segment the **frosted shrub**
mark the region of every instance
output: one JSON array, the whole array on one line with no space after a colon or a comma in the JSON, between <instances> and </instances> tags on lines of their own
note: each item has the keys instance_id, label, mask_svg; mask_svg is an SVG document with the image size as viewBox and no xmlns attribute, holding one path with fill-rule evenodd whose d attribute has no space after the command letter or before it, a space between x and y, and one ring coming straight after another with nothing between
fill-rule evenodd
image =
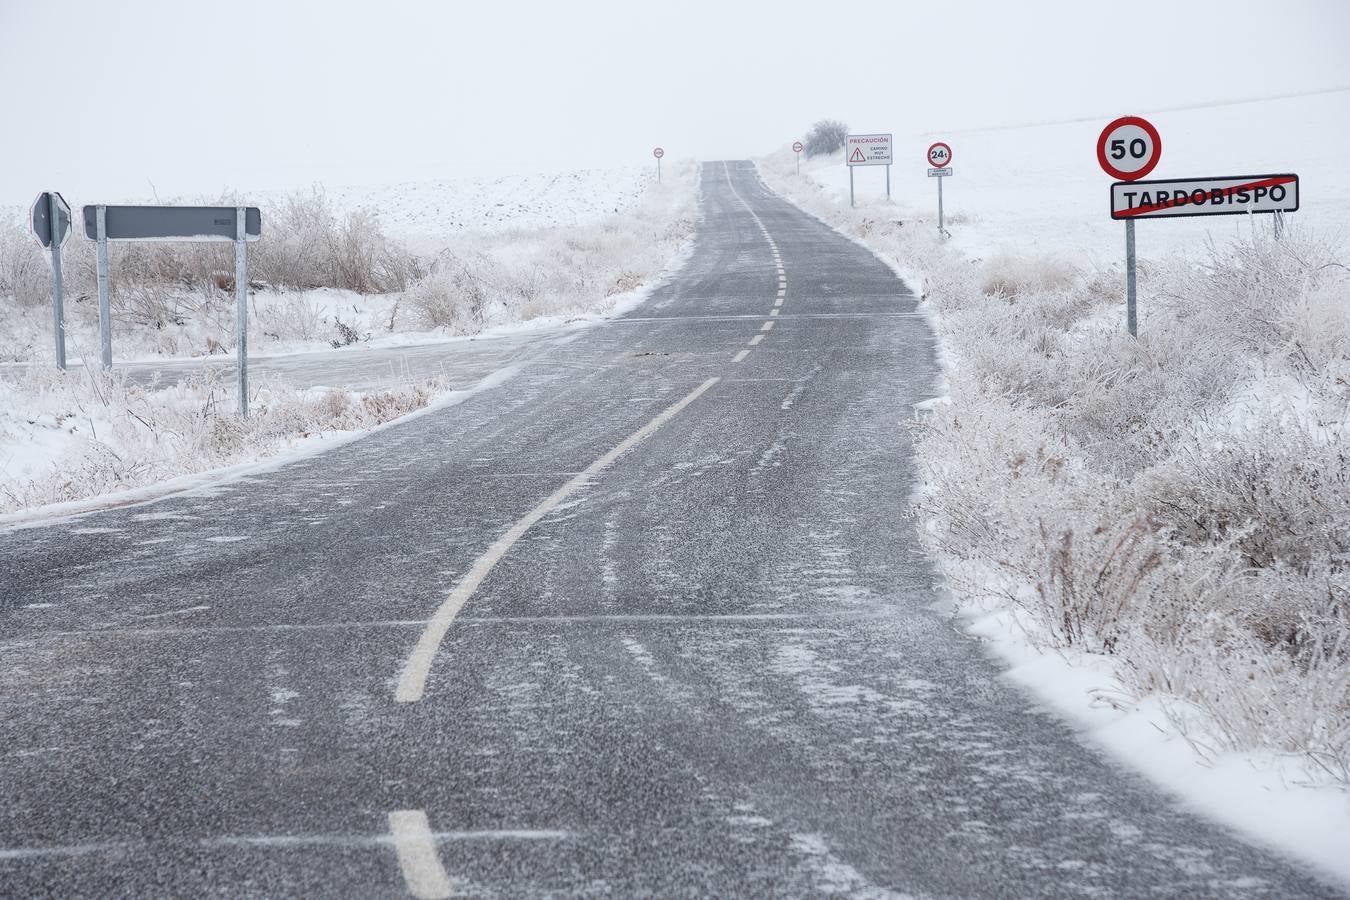
<instances>
[{"instance_id":1,"label":"frosted shrub","mask_svg":"<svg viewBox=\"0 0 1350 900\"><path fill-rule=\"evenodd\" d=\"M1341 248L1292 229L1278 242L1261 233L1209 251L1205 258L1155 261L1141 267L1141 285L1148 299L1138 340L1122 334L1123 300L1119 271L1075 271L1060 262L1001 257L975 265L928 238L828 200L805 181L778 174L774 182L810 210L924 274L924 295L946 349L949 400L917 421L917 447L928 477L917 513L956 590L1023 609L1037 641L1114 656L1125 688L1137 696L1160 694L1176 729L1203 755L1238 749L1298 754L1311 781L1350 783L1350 276Z\"/></svg>"},{"instance_id":2,"label":"frosted shrub","mask_svg":"<svg viewBox=\"0 0 1350 900\"><path fill-rule=\"evenodd\" d=\"M476 272L470 262L452 257L444 257L438 261L429 274L412 285L403 297L414 312L420 324L434 328L445 328L453 333L466 334L481 330L485 322L488 299L488 290L482 276Z\"/></svg>"}]
</instances>

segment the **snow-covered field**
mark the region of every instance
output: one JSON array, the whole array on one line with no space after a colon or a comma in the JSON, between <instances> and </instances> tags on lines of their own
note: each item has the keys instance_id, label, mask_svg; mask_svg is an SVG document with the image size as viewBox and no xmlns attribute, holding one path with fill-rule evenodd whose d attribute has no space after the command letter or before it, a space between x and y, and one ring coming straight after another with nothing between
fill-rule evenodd
<instances>
[{"instance_id":1,"label":"snow-covered field","mask_svg":"<svg viewBox=\"0 0 1350 900\"><path fill-rule=\"evenodd\" d=\"M320 191L278 200L263 242L250 248L252 290L249 303L250 352L255 358L325 350L338 356L375 348L458 341L472 336L578 323L619 312L636 302L664 270L677 263L693 232L698 171L689 163L669 165L660 185L639 171L582 173L425 186L425 207L417 206L418 185L399 185L331 203ZM134 488L175 477L298 451L336 432L362 431L435 401L443 386L419 381L359 395L341 387L305 392L277 382L255 385L253 417L239 422L231 388L210 371L184 384L143 386L97 373L97 315L88 242L74 236L66 258L68 358L92 364L63 375L49 369L52 343L47 263L14 224L0 238L0 305L0 514ZM114 256L114 360L120 364L234 354L234 287L220 282L225 265L182 244ZM367 199L436 249L433 256L401 244L355 197ZM365 290L286 286L321 281L336 273ZM484 231L465 230L473 222L489 223Z\"/></svg>"},{"instance_id":2,"label":"snow-covered field","mask_svg":"<svg viewBox=\"0 0 1350 900\"><path fill-rule=\"evenodd\" d=\"M391 235L413 242L433 241L470 232L483 233L589 224L610 215L623 213L636 206L655 177L654 167L626 167L473 179L469 178L332 188L328 193L341 211L364 209L374 212Z\"/></svg>"},{"instance_id":3,"label":"snow-covered field","mask_svg":"<svg viewBox=\"0 0 1350 900\"><path fill-rule=\"evenodd\" d=\"M1083 265L1118 265L1124 253L1123 223L1109 219L1109 177L1100 169L1094 152L1097 136L1109 118L985 130L910 133L896 123L892 192L896 215L912 225L936 221L936 179L927 176L926 148L936 140L952 146L954 174L944 184L944 205L954 247L970 256L1053 254ZM1301 211L1288 219L1350 238L1350 89L1307 96L1159 112L1125 110L1121 114L1142 114L1158 127L1164 149L1150 179L1293 172L1301 179ZM1222 242L1247 232L1253 224L1244 216L1141 221L1137 227L1138 254L1147 258L1179 250L1202 250L1209 239ZM847 203L848 173L841 158L804 161L803 171ZM883 168L859 168L855 174L857 199L879 215L886 190ZM889 123L874 123L868 127L883 131ZM1269 227L1269 217L1261 217L1258 226Z\"/></svg>"},{"instance_id":4,"label":"snow-covered field","mask_svg":"<svg viewBox=\"0 0 1350 900\"><path fill-rule=\"evenodd\" d=\"M1093 143L1105 120L956 134L897 136L897 154L914 165L893 177L895 203L885 203L882 171L858 172L858 209L848 208L848 176L840 156L810 161L797 177L790 154L779 153L759 166L769 185L888 260L922 295L939 337L946 384L911 423L928 478L916 506L924 532L947 577L956 611L1011 663L1010 677L1030 687L1107 747L1197 808L1350 881L1350 437L1350 179L1350 92L1150 114L1164 137L1163 161L1154 177L1295 172L1303 178L1302 205L1283 240L1273 240L1268 216L1140 222L1140 338L1124 336L1122 226L1107 217L1107 178L1096 166ZM922 162L933 138L951 143L956 174L947 181L950 240L936 238L936 189Z\"/></svg>"}]
</instances>

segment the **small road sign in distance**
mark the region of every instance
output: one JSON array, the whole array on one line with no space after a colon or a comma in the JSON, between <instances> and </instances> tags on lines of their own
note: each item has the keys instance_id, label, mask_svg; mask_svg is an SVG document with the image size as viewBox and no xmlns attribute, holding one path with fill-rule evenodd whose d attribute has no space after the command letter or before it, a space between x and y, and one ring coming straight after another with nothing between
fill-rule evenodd
<instances>
[{"instance_id":1,"label":"small road sign in distance","mask_svg":"<svg viewBox=\"0 0 1350 900\"><path fill-rule=\"evenodd\" d=\"M660 147L656 147L653 151L654 158L661 159L664 155L664 149Z\"/></svg>"},{"instance_id":2,"label":"small road sign in distance","mask_svg":"<svg viewBox=\"0 0 1350 900\"><path fill-rule=\"evenodd\" d=\"M863 134L861 135L848 135L846 145L846 161L848 166L892 165L892 134Z\"/></svg>"},{"instance_id":3,"label":"small road sign in distance","mask_svg":"<svg viewBox=\"0 0 1350 900\"><path fill-rule=\"evenodd\" d=\"M106 238L111 241L236 241L236 207L138 206L106 206ZM245 215L245 239L252 242L261 236L261 217L258 207L247 207ZM97 206L88 205L82 208L86 234L90 240L97 240Z\"/></svg>"},{"instance_id":4,"label":"small road sign in distance","mask_svg":"<svg viewBox=\"0 0 1350 900\"><path fill-rule=\"evenodd\" d=\"M1111 215L1113 219L1127 220L1154 218L1258 213L1293 212L1299 210L1299 180L1296 174L1266 175L1118 182L1111 185Z\"/></svg>"},{"instance_id":5,"label":"small road sign in distance","mask_svg":"<svg viewBox=\"0 0 1350 900\"><path fill-rule=\"evenodd\" d=\"M952 162L952 152L950 146L944 142L936 142L928 148L926 156L929 165L938 169L949 167Z\"/></svg>"},{"instance_id":6,"label":"small road sign in distance","mask_svg":"<svg viewBox=\"0 0 1350 900\"><path fill-rule=\"evenodd\" d=\"M799 153L804 149L804 145L800 141L796 141L792 144L792 148L794 152Z\"/></svg>"},{"instance_id":7,"label":"small road sign in distance","mask_svg":"<svg viewBox=\"0 0 1350 900\"><path fill-rule=\"evenodd\" d=\"M1108 175L1121 181L1131 181L1146 177L1158 164L1161 153L1161 140L1157 129L1145 119L1133 115L1115 119L1105 127L1098 138L1097 153L1099 164Z\"/></svg>"},{"instance_id":8,"label":"small road sign in distance","mask_svg":"<svg viewBox=\"0 0 1350 900\"><path fill-rule=\"evenodd\" d=\"M59 192L41 192L30 209L30 219L32 231L42 247L49 249L52 245L51 199L55 199L57 208L56 239L57 246L63 246L71 232L71 209Z\"/></svg>"}]
</instances>

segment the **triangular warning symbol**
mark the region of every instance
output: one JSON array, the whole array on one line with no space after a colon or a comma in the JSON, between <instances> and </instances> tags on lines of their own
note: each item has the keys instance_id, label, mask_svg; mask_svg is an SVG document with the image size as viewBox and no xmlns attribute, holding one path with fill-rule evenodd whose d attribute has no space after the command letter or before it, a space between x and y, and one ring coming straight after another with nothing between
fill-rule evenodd
<instances>
[{"instance_id":1,"label":"triangular warning symbol","mask_svg":"<svg viewBox=\"0 0 1350 900\"><path fill-rule=\"evenodd\" d=\"M852 154L849 158L849 162L864 162L865 158L861 151L861 148L855 148Z\"/></svg>"}]
</instances>

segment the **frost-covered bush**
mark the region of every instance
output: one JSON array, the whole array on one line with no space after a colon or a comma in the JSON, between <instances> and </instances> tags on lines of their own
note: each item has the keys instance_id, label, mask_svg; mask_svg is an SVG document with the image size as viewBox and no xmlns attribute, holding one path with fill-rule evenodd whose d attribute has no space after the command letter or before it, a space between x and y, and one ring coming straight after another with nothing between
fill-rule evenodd
<instances>
[{"instance_id":1,"label":"frost-covered bush","mask_svg":"<svg viewBox=\"0 0 1350 900\"><path fill-rule=\"evenodd\" d=\"M1350 784L1350 365L1350 277L1342 247L1291 228L1281 241L1260 233L1208 251L1204 258L1154 261L1140 267L1141 291L1148 299L1137 340L1124 334L1120 271L1075 270L1059 261L1003 257L972 263L943 246L926 230L893 228L863 209L842 208L784 170L775 185L813 212L924 274L923 292L943 342L949 402L936 405L917 422L917 447L928 476L918 511L926 535L958 592L1020 608L1036 641L1113 656L1128 692L1163 695L1176 727L1203 754L1232 749L1300 754L1312 778Z\"/></svg>"},{"instance_id":2,"label":"frost-covered bush","mask_svg":"<svg viewBox=\"0 0 1350 900\"><path fill-rule=\"evenodd\" d=\"M849 132L847 124L837 120L823 119L813 124L808 130L803 141L805 151L808 157L826 155L836 152L844 147Z\"/></svg>"},{"instance_id":3,"label":"frost-covered bush","mask_svg":"<svg viewBox=\"0 0 1350 900\"><path fill-rule=\"evenodd\" d=\"M275 454L291 441L319 432L360 430L386 422L427 405L441 386L435 380L361 394L337 390L300 391L275 382L257 388L248 418L236 415L233 383L214 370L206 370L190 380L167 387L141 387L120 374L84 371L33 370L8 383L0 382L0 394L6 401L0 415L0 440L39 441L65 450L59 464L43 477L31 478L0 467L0 513L82 498Z\"/></svg>"}]
</instances>

